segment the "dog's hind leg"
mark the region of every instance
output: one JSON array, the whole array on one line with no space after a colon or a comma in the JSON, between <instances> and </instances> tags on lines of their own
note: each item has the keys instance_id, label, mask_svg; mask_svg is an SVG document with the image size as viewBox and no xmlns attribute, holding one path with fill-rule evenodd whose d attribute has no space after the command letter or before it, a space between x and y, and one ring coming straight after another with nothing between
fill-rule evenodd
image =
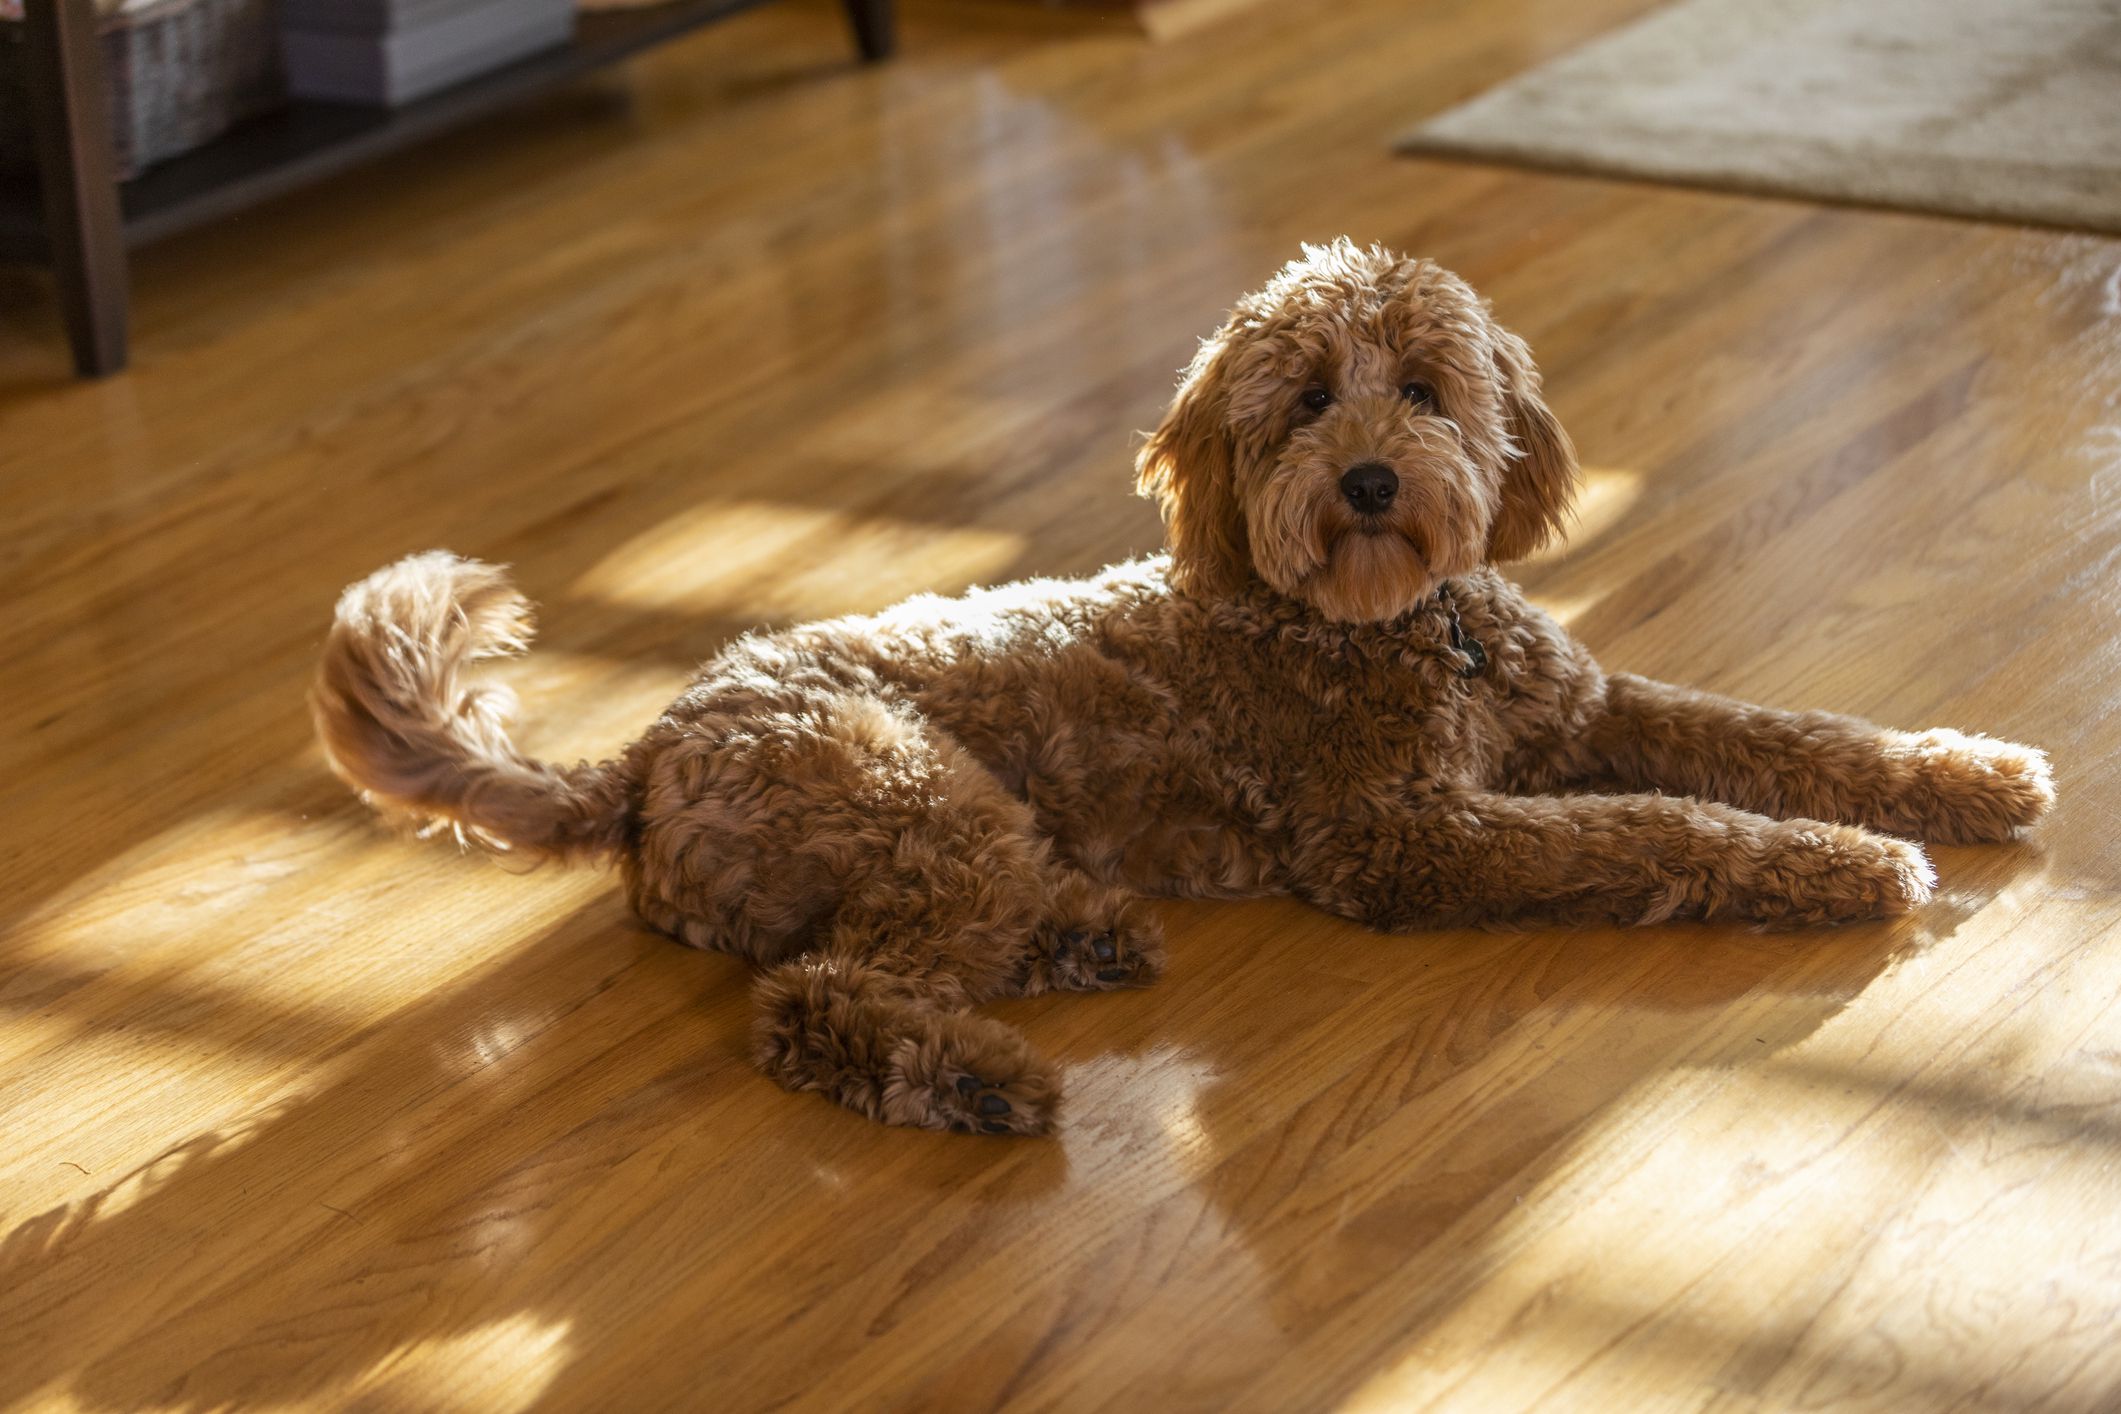
<instances>
[{"instance_id":1,"label":"dog's hind leg","mask_svg":"<svg viewBox=\"0 0 2121 1414\"><path fill-rule=\"evenodd\" d=\"M951 737L905 706L854 693L794 698L787 711L739 716L665 752L648 776L649 819L628 877L641 916L686 941L747 955L768 969L759 985L756 1060L786 1088L816 1091L886 1123L981 1132L1040 1133L1050 1129L1059 1091L1052 1072L1016 1030L967 1012L993 997L1064 987L1105 988L1148 980L1161 960L1154 918L1140 905L1058 861L1028 805Z\"/></svg>"},{"instance_id":2,"label":"dog's hind leg","mask_svg":"<svg viewBox=\"0 0 2121 1414\"><path fill-rule=\"evenodd\" d=\"M758 984L755 1056L762 1069L788 1089L817 1091L873 1119L897 1125L992 1134L1043 1134L1052 1128L1060 1092L1050 1068L1015 1027L969 1013L976 1000L1004 993L1111 989L1148 984L1162 969L1162 947L1156 920L1145 904L1051 859L1044 842L1023 834L961 843L974 861L986 855L993 889L970 889L963 878L887 879L859 892L839 915L828 944L769 970Z\"/></svg>"},{"instance_id":3,"label":"dog's hind leg","mask_svg":"<svg viewBox=\"0 0 2121 1414\"><path fill-rule=\"evenodd\" d=\"M1051 1068L1010 1025L968 1013L978 1002L1022 990L1035 937L1052 915L1061 868L1034 829L1028 809L943 735L925 732L869 778L864 819L890 824L842 836L841 892L814 948L771 969L759 983L756 1058L768 1073L789 1089L818 1091L863 1114L893 1124L972 1132L1038 1134L1051 1129L1060 1091ZM1112 911L1082 913L1086 899L1070 899L1070 921L1110 922ZM817 847L815 830L796 847Z\"/></svg>"},{"instance_id":4,"label":"dog's hind leg","mask_svg":"<svg viewBox=\"0 0 2121 1414\"><path fill-rule=\"evenodd\" d=\"M762 1069L788 1089L820 1092L852 1110L889 1124L966 1132L1037 1135L1051 1130L1060 1094L1049 1066L1014 1027L964 1011L970 998L948 977L907 975L885 963L820 949L771 969L758 983L755 1056Z\"/></svg>"}]
</instances>

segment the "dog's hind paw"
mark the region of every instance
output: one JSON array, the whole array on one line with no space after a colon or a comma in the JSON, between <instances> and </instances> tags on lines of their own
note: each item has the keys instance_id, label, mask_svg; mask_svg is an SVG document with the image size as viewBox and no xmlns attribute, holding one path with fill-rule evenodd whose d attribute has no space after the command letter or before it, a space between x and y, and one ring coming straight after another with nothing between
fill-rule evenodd
<instances>
[{"instance_id":1,"label":"dog's hind paw","mask_svg":"<svg viewBox=\"0 0 2121 1414\"><path fill-rule=\"evenodd\" d=\"M1092 899L1072 900L1071 917L1042 926L1033 936L1025 967L1024 990L1029 995L1049 991L1099 991L1148 986L1162 974L1164 957L1160 927L1152 910L1137 900L1114 894Z\"/></svg>"},{"instance_id":2,"label":"dog's hind paw","mask_svg":"<svg viewBox=\"0 0 2121 1414\"><path fill-rule=\"evenodd\" d=\"M1057 1115L1059 1091L1045 1064L1012 1028L982 1017L954 1016L941 1019L935 1036L901 1046L884 1099L888 1120L926 1128L996 1135L1041 1135L1052 1131Z\"/></svg>"},{"instance_id":3,"label":"dog's hind paw","mask_svg":"<svg viewBox=\"0 0 2121 1414\"><path fill-rule=\"evenodd\" d=\"M1076 926L1049 930L1050 938L1041 950L1050 989L1091 991L1145 986L1157 979L1162 969L1162 951L1154 939L1145 939L1120 930Z\"/></svg>"},{"instance_id":4,"label":"dog's hind paw","mask_svg":"<svg viewBox=\"0 0 2121 1414\"><path fill-rule=\"evenodd\" d=\"M981 1132L1001 1134L1018 1132L1016 1107L1008 1097L1006 1084L998 1084L973 1074L966 1073L957 1075L953 1086L956 1098L954 1106L947 1094L942 1097L945 1112L954 1108L961 1112L952 1116L949 1127L960 1130L976 1129Z\"/></svg>"}]
</instances>

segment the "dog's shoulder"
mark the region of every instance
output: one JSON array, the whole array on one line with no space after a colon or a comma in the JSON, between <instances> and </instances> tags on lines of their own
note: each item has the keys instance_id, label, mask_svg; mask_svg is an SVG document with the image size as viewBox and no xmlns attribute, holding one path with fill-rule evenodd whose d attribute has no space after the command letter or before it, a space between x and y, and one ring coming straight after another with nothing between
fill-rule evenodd
<instances>
[{"instance_id":1,"label":"dog's shoulder","mask_svg":"<svg viewBox=\"0 0 2121 1414\"><path fill-rule=\"evenodd\" d=\"M1543 665L1559 666L1588 661L1588 654L1561 623L1531 601L1521 588L1492 566L1485 567L1451 583L1450 594L1465 632L1484 641L1491 638L1514 661L1535 672Z\"/></svg>"},{"instance_id":2,"label":"dog's shoulder","mask_svg":"<svg viewBox=\"0 0 2121 1414\"><path fill-rule=\"evenodd\" d=\"M1456 586L1463 633L1484 645L1489 663L1496 719L1510 738L1526 739L1575 730L1603 693L1603 675L1590 651L1550 614L1532 602L1519 587L1492 567L1485 567Z\"/></svg>"},{"instance_id":3,"label":"dog's shoulder","mask_svg":"<svg viewBox=\"0 0 2121 1414\"><path fill-rule=\"evenodd\" d=\"M1512 626L1552 624L1551 618L1533 604L1520 587L1490 564L1450 582L1449 593L1463 615L1492 624Z\"/></svg>"}]
</instances>

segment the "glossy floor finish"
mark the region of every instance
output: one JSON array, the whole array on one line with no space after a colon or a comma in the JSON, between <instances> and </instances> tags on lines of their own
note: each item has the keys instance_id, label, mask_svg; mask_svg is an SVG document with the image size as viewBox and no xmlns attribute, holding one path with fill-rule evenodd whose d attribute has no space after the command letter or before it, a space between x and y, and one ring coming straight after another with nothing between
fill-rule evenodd
<instances>
[{"instance_id":1,"label":"glossy floor finish","mask_svg":"<svg viewBox=\"0 0 2121 1414\"><path fill-rule=\"evenodd\" d=\"M68 383L48 294L30 275L0 274L0 1136L0 1405L59 1408L1309 1409L2112 1408L2121 1400L2121 620L2121 243L1391 157L1394 131L1642 9L1637 0L1360 0L1267 7L1172 43L1002 0L909 0L902 61L852 70L835 6L791 0L703 34L630 73L144 256L135 373L98 386ZM527 743L561 757L617 746L733 631L1034 572L1083 571L1156 542L1124 466L1200 332L1303 239L1346 232L1433 254L1468 275L1533 342L1592 473L1574 545L1522 575L1611 664L1779 703L1986 729L2052 749L2064 799L2035 842L1939 852L1940 899L1905 923L1771 936L1703 926L1376 938L1287 904L1170 907L1171 970L1156 990L1000 1006L1068 1069L1068 1128L1044 1144L889 1131L751 1073L741 968L632 928L605 875L508 869L384 833L322 772L300 699L334 592L388 558L434 544L509 562L545 610L541 648L501 671L529 703Z\"/></svg>"}]
</instances>

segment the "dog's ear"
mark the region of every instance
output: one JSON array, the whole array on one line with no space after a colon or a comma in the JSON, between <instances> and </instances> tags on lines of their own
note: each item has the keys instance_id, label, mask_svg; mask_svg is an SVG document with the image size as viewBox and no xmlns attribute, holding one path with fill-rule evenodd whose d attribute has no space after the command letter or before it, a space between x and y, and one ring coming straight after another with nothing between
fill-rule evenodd
<instances>
[{"instance_id":1,"label":"dog's ear","mask_svg":"<svg viewBox=\"0 0 2121 1414\"><path fill-rule=\"evenodd\" d=\"M1524 340L1497 325L1494 357L1511 446L1505 449L1500 506L1490 530L1487 552L1490 561L1507 562L1531 555L1563 532L1579 486L1579 466L1572 442L1541 395L1541 379Z\"/></svg>"},{"instance_id":2,"label":"dog's ear","mask_svg":"<svg viewBox=\"0 0 2121 1414\"><path fill-rule=\"evenodd\" d=\"M1222 595L1241 589L1251 570L1245 522L1236 494L1231 439L1225 423L1221 368L1221 339L1206 343L1187 371L1165 416L1141 449L1136 462L1138 491L1158 501L1166 525L1175 584L1197 594Z\"/></svg>"}]
</instances>

